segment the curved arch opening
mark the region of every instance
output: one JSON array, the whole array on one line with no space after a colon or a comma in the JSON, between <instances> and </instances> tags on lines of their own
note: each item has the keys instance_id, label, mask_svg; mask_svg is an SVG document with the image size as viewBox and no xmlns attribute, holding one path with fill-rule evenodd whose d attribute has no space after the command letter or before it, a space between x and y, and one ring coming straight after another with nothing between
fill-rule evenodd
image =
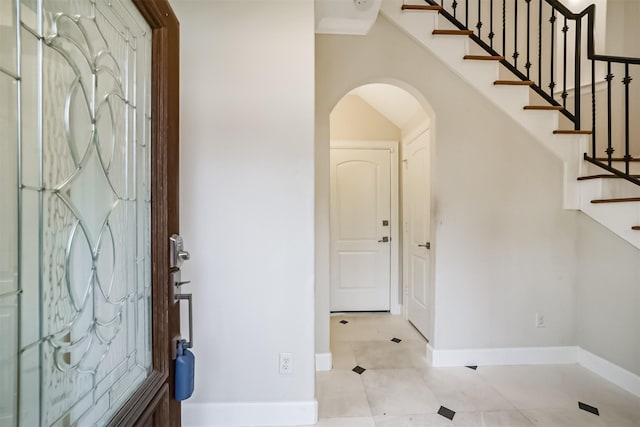
<instances>
[{"instance_id":1,"label":"curved arch opening","mask_svg":"<svg viewBox=\"0 0 640 427\"><path fill-rule=\"evenodd\" d=\"M424 96L412 86L394 79L380 79L349 87L334 103L329 116L328 140L319 145L319 158L324 158L325 181L317 185L317 202L326 206L326 218L317 218L317 238L324 242L329 253L324 263L318 263L316 269L329 283L318 283L320 293L324 292L325 298L317 298L316 306L321 322L318 327L326 327L326 337L330 336L331 313L350 311L385 311L408 318L428 338L433 332L433 304L429 302L431 291L431 263L429 251L431 220L429 183L435 126L435 114ZM318 370L331 369L330 356L326 361L318 360ZM413 261L421 261L420 270ZM328 356L336 350L328 349ZM322 192L323 183L328 187Z\"/></svg>"}]
</instances>

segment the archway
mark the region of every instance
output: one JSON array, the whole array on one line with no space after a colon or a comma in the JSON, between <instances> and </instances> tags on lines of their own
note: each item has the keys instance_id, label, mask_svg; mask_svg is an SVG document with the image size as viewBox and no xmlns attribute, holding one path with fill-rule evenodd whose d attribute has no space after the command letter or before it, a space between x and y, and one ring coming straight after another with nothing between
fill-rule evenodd
<instances>
[{"instance_id":1,"label":"archway","mask_svg":"<svg viewBox=\"0 0 640 427\"><path fill-rule=\"evenodd\" d=\"M408 181L403 171L411 160L404 154L414 153L417 145L422 144L426 152L426 169L421 176L413 175L413 179L428 178L435 131L435 117L430 106L416 89L402 82L389 79L381 79L375 82L366 82L346 90L331 103L328 115L317 116L316 151L316 342L317 370L331 369L330 331L330 311L342 310L355 311L380 310L409 317L408 305L403 305L409 295L409 287L411 266L401 256L411 252L406 238L412 234L410 229L402 224L409 220L410 205L403 194L409 190L402 185ZM378 230L381 234L389 234L390 242L380 242L381 246L390 243L388 301L388 306L356 306L352 307L336 305L332 298L337 275L335 239L332 244L331 205L331 193L332 183L330 170L332 162L330 153L332 144L354 151L362 147L387 150L385 144L393 146L391 186L397 196L397 214L391 216L388 233L383 229ZM421 322L423 335L431 335L433 303L429 302L428 319ZM430 261L427 255L423 277L430 283ZM427 202L426 225L425 230L429 231L430 217L428 209L429 194L427 190L425 197ZM425 251L429 239L425 238L420 250ZM424 145L424 136L428 139Z\"/></svg>"}]
</instances>

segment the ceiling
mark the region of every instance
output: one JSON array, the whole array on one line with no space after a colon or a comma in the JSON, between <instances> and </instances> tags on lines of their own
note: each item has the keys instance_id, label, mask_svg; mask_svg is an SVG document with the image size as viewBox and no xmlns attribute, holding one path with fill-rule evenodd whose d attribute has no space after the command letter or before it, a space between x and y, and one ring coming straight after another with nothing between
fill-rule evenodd
<instances>
[{"instance_id":1,"label":"ceiling","mask_svg":"<svg viewBox=\"0 0 640 427\"><path fill-rule=\"evenodd\" d=\"M325 34L342 34L363 35L367 34L369 30L376 20L382 1L383 0L315 0L315 9L316 33Z\"/></svg>"},{"instance_id":2,"label":"ceiling","mask_svg":"<svg viewBox=\"0 0 640 427\"><path fill-rule=\"evenodd\" d=\"M403 129L408 122L420 112L426 116L424 110L415 97L404 90L394 85L377 83L361 86L348 93L353 94L358 96L394 124L398 128Z\"/></svg>"}]
</instances>

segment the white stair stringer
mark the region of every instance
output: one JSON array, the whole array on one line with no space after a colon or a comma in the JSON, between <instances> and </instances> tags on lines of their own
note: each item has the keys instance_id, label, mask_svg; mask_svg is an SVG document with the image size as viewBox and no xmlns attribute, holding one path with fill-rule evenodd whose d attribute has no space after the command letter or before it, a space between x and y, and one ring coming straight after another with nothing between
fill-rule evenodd
<instances>
[{"instance_id":1,"label":"white stair stringer","mask_svg":"<svg viewBox=\"0 0 640 427\"><path fill-rule=\"evenodd\" d=\"M494 81L498 79L500 64L496 61L485 61L463 60L464 55L469 54L472 41L467 36L453 35L432 35L433 30L438 28L440 20L438 12L430 11L401 10L403 0L383 0L380 12L392 23L442 60L455 74L474 87L519 124L542 145L564 162L564 194L563 205L565 209L578 209L584 212L634 246L640 249L640 231L631 230L633 225L640 225L640 202L593 204L590 200L607 198L640 197L640 187L622 180L614 179L597 179L578 181L577 177L592 174L601 174L606 172L583 160L583 156L588 147L590 136L577 134L553 134L559 124L559 112L546 110L524 110L524 106L529 104L530 87L520 85L495 85ZM636 173L640 173L640 163L637 167Z\"/></svg>"},{"instance_id":2,"label":"white stair stringer","mask_svg":"<svg viewBox=\"0 0 640 427\"><path fill-rule=\"evenodd\" d=\"M556 135L552 132L558 128L560 112L545 110L524 110L524 106L529 104L530 87L526 86L497 85L493 83L499 78L499 61L480 61L462 59L469 51L469 43L475 43L466 36L452 35L432 35L433 30L438 28L439 14L435 11L418 11L410 10L402 11L402 0L383 0L380 12L392 23L442 60L452 71L480 92L519 124L542 145L564 162L564 196L563 205L565 209L579 209L580 197L577 180L584 167L583 155L588 144L588 135Z\"/></svg>"},{"instance_id":3,"label":"white stair stringer","mask_svg":"<svg viewBox=\"0 0 640 427\"><path fill-rule=\"evenodd\" d=\"M603 194L608 193L611 179L593 179L580 182L580 210L587 214L607 228L637 248L640 248L640 231L632 230L631 226L640 225L640 202L601 203L597 204L591 203L591 201L605 198L615 198L613 197L603 197ZM622 197L639 197L630 195ZM629 183L632 186L639 187Z\"/></svg>"}]
</instances>

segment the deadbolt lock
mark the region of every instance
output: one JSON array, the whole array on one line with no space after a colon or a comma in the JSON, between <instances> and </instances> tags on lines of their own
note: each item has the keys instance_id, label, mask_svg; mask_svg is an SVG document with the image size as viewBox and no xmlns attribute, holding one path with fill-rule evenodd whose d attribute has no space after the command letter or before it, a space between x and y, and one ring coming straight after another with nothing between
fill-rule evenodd
<instances>
[{"instance_id":1,"label":"deadbolt lock","mask_svg":"<svg viewBox=\"0 0 640 427\"><path fill-rule=\"evenodd\" d=\"M184 261L189 260L190 256L189 252L184 250L183 238L176 234L175 234L170 237L170 251L169 268L180 268Z\"/></svg>"}]
</instances>

